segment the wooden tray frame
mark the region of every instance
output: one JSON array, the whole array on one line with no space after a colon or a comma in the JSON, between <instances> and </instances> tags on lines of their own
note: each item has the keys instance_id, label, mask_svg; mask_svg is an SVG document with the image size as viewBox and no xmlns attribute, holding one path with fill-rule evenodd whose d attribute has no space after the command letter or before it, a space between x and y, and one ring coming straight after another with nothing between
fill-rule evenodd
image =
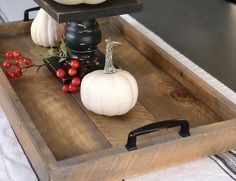
<instances>
[{"instance_id":1,"label":"wooden tray frame","mask_svg":"<svg viewBox=\"0 0 236 181\"><path fill-rule=\"evenodd\" d=\"M61 161L56 160L38 131L32 122L25 109L10 84L3 71L0 68L0 102L7 117L24 150L40 180L61 180L65 181L74 180L110 180L116 180L142 174L156 169L165 168L218 153L236 148L236 139L235 135L236 129L236 106L234 100L229 99L189 69L176 58L169 53L156 42L152 41L143 31L143 27L137 27L137 22L128 16L114 17L109 19L110 24L119 31L124 36L137 46L147 57L152 57L160 67L171 75L180 82L197 97L204 101L210 107L220 115L225 121L196 128L190 129L191 137L184 138L180 138L177 134L173 134L158 138L142 141L139 146L140 149L130 152L123 146L109 149L76 157ZM30 23L25 22L21 23L11 23L0 26L1 36L13 35L14 33L21 34L26 34L29 30ZM15 26L20 26L18 33L13 30Z\"/></svg>"}]
</instances>

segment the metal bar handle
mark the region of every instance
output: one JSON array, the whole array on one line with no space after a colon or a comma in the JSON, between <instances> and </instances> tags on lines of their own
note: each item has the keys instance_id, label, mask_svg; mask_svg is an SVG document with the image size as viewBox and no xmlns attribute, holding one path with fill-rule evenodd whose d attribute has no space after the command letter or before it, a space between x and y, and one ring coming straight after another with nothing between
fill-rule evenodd
<instances>
[{"instance_id":1,"label":"metal bar handle","mask_svg":"<svg viewBox=\"0 0 236 181\"><path fill-rule=\"evenodd\" d=\"M35 8L26 9L24 12L24 17L23 21L30 21L29 17L29 13L35 11L39 10L41 8L39 7L33 7Z\"/></svg>"},{"instance_id":2,"label":"metal bar handle","mask_svg":"<svg viewBox=\"0 0 236 181\"><path fill-rule=\"evenodd\" d=\"M136 137L142 135L154 132L164 128L170 128L180 126L179 136L186 137L190 136L189 129L189 124L187 120L182 120L182 119L180 120L167 120L159 122L157 122L138 128L134 130L129 133L127 142L126 147L128 151L136 150L137 149L136 142Z\"/></svg>"}]
</instances>

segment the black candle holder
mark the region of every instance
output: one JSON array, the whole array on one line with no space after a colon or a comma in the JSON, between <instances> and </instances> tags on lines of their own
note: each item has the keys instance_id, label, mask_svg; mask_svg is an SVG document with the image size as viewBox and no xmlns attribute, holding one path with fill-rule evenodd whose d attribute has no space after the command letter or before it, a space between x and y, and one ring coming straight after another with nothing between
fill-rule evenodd
<instances>
[{"instance_id":1,"label":"black candle holder","mask_svg":"<svg viewBox=\"0 0 236 181\"><path fill-rule=\"evenodd\" d=\"M105 60L105 56L101 51L96 48L101 41L101 32L98 24L95 18L103 17L112 16L134 12L140 11L142 8L142 3L138 0L108 0L100 4L94 5L81 4L77 5L63 5L55 2L51 0L33 0L42 8L56 20L60 23L67 23L67 25L64 36L65 38L65 42L70 51L70 54L67 60L63 62L56 61L57 57L52 57L44 61L44 62L52 73L56 76L56 69L61 68L67 69L71 59L74 58L78 59L80 62L80 66L78 70L78 76L82 79L84 75L90 72L95 70L104 68ZM58 79L62 84L66 84L70 82L71 78L68 74L62 79Z\"/></svg>"}]
</instances>

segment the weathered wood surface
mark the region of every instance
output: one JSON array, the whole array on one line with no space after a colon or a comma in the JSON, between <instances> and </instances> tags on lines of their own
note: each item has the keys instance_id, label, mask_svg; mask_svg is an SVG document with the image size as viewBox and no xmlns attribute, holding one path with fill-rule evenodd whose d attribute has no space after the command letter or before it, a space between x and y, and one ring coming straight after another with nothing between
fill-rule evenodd
<instances>
[{"instance_id":1,"label":"weathered wood surface","mask_svg":"<svg viewBox=\"0 0 236 181\"><path fill-rule=\"evenodd\" d=\"M96 126L102 133L107 139L112 146L112 147L125 145L127 141L127 137L130 131L142 126L145 125L152 123L156 120L155 119L151 113L149 112L139 103L127 114L126 115L111 117L107 117L95 114L86 110L79 99L78 95L74 95L78 104L80 104L86 113ZM163 129L159 131L158 132L142 136L137 139L139 140L143 140L157 136L169 134L169 132L167 129Z\"/></svg>"},{"instance_id":2,"label":"weathered wood surface","mask_svg":"<svg viewBox=\"0 0 236 181\"><path fill-rule=\"evenodd\" d=\"M55 168L56 162L54 157L36 128L31 120L24 107L18 98L5 76L4 72L0 68L0 78L1 76L0 83L0 103L3 110L20 142L23 147L26 154L28 158L30 158L31 163L34 167L34 169L37 173L37 174L41 179L48 180L50 176L50 172L51 168Z\"/></svg>"},{"instance_id":3,"label":"weathered wood surface","mask_svg":"<svg viewBox=\"0 0 236 181\"><path fill-rule=\"evenodd\" d=\"M115 61L119 65L125 70L129 71L134 75L138 82L139 88L139 99L141 104L150 112L154 115L155 119L160 120L170 119L175 118L184 118L189 120L191 127L196 127L202 125L209 124L213 122L223 120L214 111L205 104L205 102L197 98L182 85L173 78L166 73L158 66L152 63L153 60L151 56L149 59L143 54L139 51L130 43L118 32L108 26L104 26L102 29L105 35L104 37L110 37L115 40L119 41L123 44L116 48L114 52Z\"/></svg>"},{"instance_id":4,"label":"weathered wood surface","mask_svg":"<svg viewBox=\"0 0 236 181\"><path fill-rule=\"evenodd\" d=\"M27 34L31 31L30 30L31 22L20 22L22 23L16 22L10 22L12 23L1 24L0 29L0 38L4 38L13 36L17 36Z\"/></svg>"},{"instance_id":5,"label":"weathered wood surface","mask_svg":"<svg viewBox=\"0 0 236 181\"><path fill-rule=\"evenodd\" d=\"M57 160L61 160L85 153L92 152L110 147L109 144L103 136L90 121L80 108L69 95L63 93L61 89L62 86L59 83L45 67L41 68L39 73L37 73L35 67L24 72L23 78L11 80L11 84L15 90L26 110L29 114L34 124L37 128ZM41 63L41 58L35 54L31 41L29 36L21 36L21 37L4 42L4 48L0 44L1 50L18 49L23 49L20 47L24 47L22 52L24 56L31 57L34 63L39 64Z\"/></svg>"},{"instance_id":6,"label":"weathered wood surface","mask_svg":"<svg viewBox=\"0 0 236 181\"><path fill-rule=\"evenodd\" d=\"M123 14L127 14L140 11L142 8L142 4L140 0L109 0L104 2L100 4L92 5L82 4L70 6L57 3L55 1L51 0L34 0L37 4L50 14L53 18L62 23L72 21L78 21L86 19L105 17L118 15Z\"/></svg>"},{"instance_id":7,"label":"weathered wood surface","mask_svg":"<svg viewBox=\"0 0 236 181\"><path fill-rule=\"evenodd\" d=\"M111 144L113 146L118 146L125 145L127 140L127 136L130 131L136 128L150 123L154 121L178 118L184 118L189 120L192 127L209 124L218 121L222 121L222 119L204 103L195 97L180 84L164 72L158 67L154 65L141 53L134 47L123 37L117 32L106 26L101 26L104 38L109 37L123 44L115 48L114 55L116 63L124 69L132 73L137 80L139 87L140 94L139 95L139 104L128 114L123 116L111 118L97 115L87 111L86 110L81 103L79 94L74 94L73 96L78 103L84 110L98 128L105 136ZM104 51L105 50L104 43L101 42L100 49ZM159 135L164 134L164 132L159 134Z\"/></svg>"},{"instance_id":8,"label":"weathered wood surface","mask_svg":"<svg viewBox=\"0 0 236 181\"><path fill-rule=\"evenodd\" d=\"M26 71L22 78L8 82L2 71L1 76L0 92L4 92L0 98L3 107L11 121L12 126L16 133L35 169L41 179L46 180L50 177L54 180L90 180L113 180L143 173L154 169L167 167L236 147L236 141L232 135L236 128L235 121L225 121L220 117L228 114L232 115L233 108L228 104L215 97L214 92L209 92L202 100L194 96L197 91L206 91L204 85L192 87L196 89L193 94L164 71L164 63L160 67L152 63L152 56L148 58L137 49L107 23L103 21L101 28L104 38L110 37L114 40L119 41L123 44L116 48L114 53L117 64L134 75L138 82L140 94L138 103L134 109L124 116L112 117L107 117L96 115L86 110L82 105L78 93L72 95L64 94L61 90L61 86L44 66L38 74L34 69ZM182 118L189 119L191 127L205 126L191 130L193 137L181 139L173 134L166 136L162 141L155 135L167 135L171 130L163 130L159 133L142 137L142 142L138 144L140 149L129 153L124 147L129 131L136 128L150 123L154 120L171 119L169 118ZM4 51L18 49L22 50L23 54L32 58L35 63L41 63L41 58L35 54L29 35L14 36L19 32L28 32L20 22L11 32L9 36L4 38L5 32L0 33L0 62L4 61L3 56ZM213 99L216 105L224 106L226 113L218 115L218 106L208 107L208 101ZM5 24L5 28L10 29L11 24ZM104 51L104 42L99 47ZM187 155L183 160L183 155ZM176 71L179 71L177 66Z\"/></svg>"},{"instance_id":9,"label":"weathered wood surface","mask_svg":"<svg viewBox=\"0 0 236 181\"><path fill-rule=\"evenodd\" d=\"M127 22L123 19L119 17L111 18L110 24L113 25L113 28L130 41L134 45L154 63L156 64L163 70L173 77L179 82L188 90L198 98L204 102L212 109L219 114L222 118L227 119L233 119L236 115L236 105L234 104L216 91L205 82L194 74L191 70L187 70L184 65L180 64L175 58L171 56L161 48L156 43L149 39L148 39L146 35L141 32L139 28L132 26Z\"/></svg>"},{"instance_id":10,"label":"weathered wood surface","mask_svg":"<svg viewBox=\"0 0 236 181\"><path fill-rule=\"evenodd\" d=\"M191 129L191 136L186 138L181 138L177 135L173 135L162 138L157 138L152 142L156 145L145 147L132 152L127 152L124 147L116 148L120 151L108 156L99 158L82 163L65 166L60 169L54 171L52 175L52 180L63 181L75 181L79 179L89 181L99 180L100 181L116 181L125 178L138 175L158 169L165 168L204 157L231 149L236 148L236 139L235 135L236 127L236 119ZM164 138L164 143L159 143L163 140Z\"/></svg>"}]
</instances>

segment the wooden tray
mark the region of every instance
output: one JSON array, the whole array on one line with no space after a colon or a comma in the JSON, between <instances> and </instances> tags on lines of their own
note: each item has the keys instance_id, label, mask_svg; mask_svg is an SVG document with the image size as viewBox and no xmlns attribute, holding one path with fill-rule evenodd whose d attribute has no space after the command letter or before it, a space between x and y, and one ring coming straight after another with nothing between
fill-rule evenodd
<instances>
[{"instance_id":1,"label":"wooden tray","mask_svg":"<svg viewBox=\"0 0 236 181\"><path fill-rule=\"evenodd\" d=\"M157 169L164 168L235 148L236 144L236 119L236 107L232 100L225 97L188 68L158 44L158 40L154 35L152 41L143 27L128 16L123 16L100 20L100 25L104 38L110 37L114 40L122 42L122 46L117 47L114 56L117 64L134 75L138 82L139 88L139 100L135 108L126 115L114 117L99 116L86 110L81 103L79 93L70 95L62 93L60 84L46 68L42 68L39 73L32 69L27 71L21 79L8 80L1 68L0 73L0 102L23 148L39 178L44 181L49 180L77 180L106 181L117 180L145 173ZM32 58L35 63L41 62L40 57L35 54L29 33L30 27L30 22L18 22L0 25L0 53L2 62L4 52L8 50L21 49L24 55ZM127 134L134 129L157 121L181 117L190 121L190 137L182 138L177 134L178 128L164 129L154 134L143 136L138 140L138 149L134 151L126 151ZM103 42L100 47L103 52L105 48Z\"/></svg>"}]
</instances>

